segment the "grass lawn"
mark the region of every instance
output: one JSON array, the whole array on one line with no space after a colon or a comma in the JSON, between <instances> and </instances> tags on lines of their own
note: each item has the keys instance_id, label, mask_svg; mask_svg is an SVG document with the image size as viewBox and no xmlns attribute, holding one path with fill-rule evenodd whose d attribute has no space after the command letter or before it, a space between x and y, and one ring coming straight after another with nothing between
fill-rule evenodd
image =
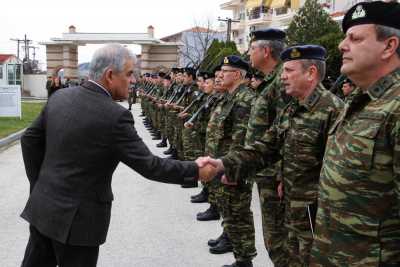
<instances>
[{"instance_id":1,"label":"grass lawn","mask_svg":"<svg viewBox=\"0 0 400 267\"><path fill-rule=\"evenodd\" d=\"M39 114L46 102L22 102L22 119L16 118L0 117L0 138L4 138L10 134L14 133L29 126L33 121Z\"/></svg>"}]
</instances>

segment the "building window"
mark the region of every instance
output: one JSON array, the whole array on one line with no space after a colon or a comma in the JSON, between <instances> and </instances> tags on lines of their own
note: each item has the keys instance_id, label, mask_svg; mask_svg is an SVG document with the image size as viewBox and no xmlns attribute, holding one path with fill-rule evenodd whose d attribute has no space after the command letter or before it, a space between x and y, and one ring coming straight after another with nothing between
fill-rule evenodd
<instances>
[{"instance_id":1,"label":"building window","mask_svg":"<svg viewBox=\"0 0 400 267\"><path fill-rule=\"evenodd\" d=\"M21 85L21 64L9 64L7 65L8 83L10 85Z\"/></svg>"},{"instance_id":2,"label":"building window","mask_svg":"<svg viewBox=\"0 0 400 267\"><path fill-rule=\"evenodd\" d=\"M4 65L0 64L0 80L4 79L3 78L3 66Z\"/></svg>"}]
</instances>

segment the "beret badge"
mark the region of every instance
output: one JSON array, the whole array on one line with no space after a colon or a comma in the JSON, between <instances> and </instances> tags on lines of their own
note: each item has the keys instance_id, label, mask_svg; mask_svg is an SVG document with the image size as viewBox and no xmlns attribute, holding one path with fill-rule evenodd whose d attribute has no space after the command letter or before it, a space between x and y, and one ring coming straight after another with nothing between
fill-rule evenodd
<instances>
[{"instance_id":1,"label":"beret badge","mask_svg":"<svg viewBox=\"0 0 400 267\"><path fill-rule=\"evenodd\" d=\"M353 20L366 17L366 12L363 7L362 5L358 5L354 11L352 15L352 18Z\"/></svg>"}]
</instances>

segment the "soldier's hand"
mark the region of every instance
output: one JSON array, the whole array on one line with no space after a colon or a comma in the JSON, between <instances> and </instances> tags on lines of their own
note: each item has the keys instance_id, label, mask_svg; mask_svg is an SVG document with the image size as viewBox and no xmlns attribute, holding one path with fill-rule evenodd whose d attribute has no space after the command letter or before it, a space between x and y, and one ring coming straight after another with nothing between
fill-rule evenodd
<instances>
[{"instance_id":1,"label":"soldier's hand","mask_svg":"<svg viewBox=\"0 0 400 267\"><path fill-rule=\"evenodd\" d=\"M222 184L234 186L237 185L237 182L229 182L229 181L225 174L221 177L221 182Z\"/></svg>"},{"instance_id":2,"label":"soldier's hand","mask_svg":"<svg viewBox=\"0 0 400 267\"><path fill-rule=\"evenodd\" d=\"M194 124L190 122L185 122L184 125L184 127L189 129L193 127Z\"/></svg>"},{"instance_id":3,"label":"soldier's hand","mask_svg":"<svg viewBox=\"0 0 400 267\"><path fill-rule=\"evenodd\" d=\"M283 182L280 182L277 188L277 193L280 199L282 199L284 194L283 187Z\"/></svg>"}]
</instances>

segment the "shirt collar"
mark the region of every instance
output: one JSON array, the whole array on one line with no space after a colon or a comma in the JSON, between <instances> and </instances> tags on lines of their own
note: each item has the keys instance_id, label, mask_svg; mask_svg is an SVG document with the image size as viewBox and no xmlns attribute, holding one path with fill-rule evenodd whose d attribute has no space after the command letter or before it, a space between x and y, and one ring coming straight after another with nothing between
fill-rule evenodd
<instances>
[{"instance_id":1,"label":"shirt collar","mask_svg":"<svg viewBox=\"0 0 400 267\"><path fill-rule=\"evenodd\" d=\"M88 81L93 83L99 87L103 90L111 97L112 97L111 94L106 90L108 89L106 89L100 84L92 80L88 80Z\"/></svg>"}]
</instances>

